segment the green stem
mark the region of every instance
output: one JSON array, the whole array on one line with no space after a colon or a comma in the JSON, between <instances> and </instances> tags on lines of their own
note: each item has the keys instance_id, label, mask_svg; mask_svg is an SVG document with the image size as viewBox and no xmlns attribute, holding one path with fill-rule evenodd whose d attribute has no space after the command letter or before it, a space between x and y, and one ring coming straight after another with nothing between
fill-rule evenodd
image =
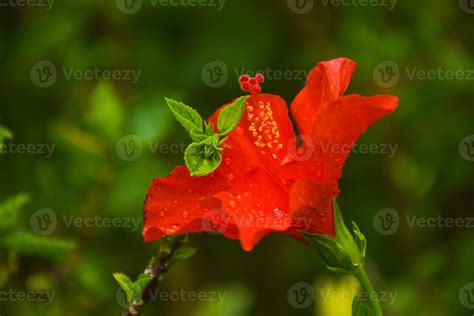
<instances>
[{"instance_id":1,"label":"green stem","mask_svg":"<svg viewBox=\"0 0 474 316\"><path fill-rule=\"evenodd\" d=\"M355 271L354 275L356 276L365 292L367 293L369 303L375 313L374 316L383 316L383 313L380 301L379 301L377 293L376 293L367 273L364 268L365 267L361 266Z\"/></svg>"}]
</instances>

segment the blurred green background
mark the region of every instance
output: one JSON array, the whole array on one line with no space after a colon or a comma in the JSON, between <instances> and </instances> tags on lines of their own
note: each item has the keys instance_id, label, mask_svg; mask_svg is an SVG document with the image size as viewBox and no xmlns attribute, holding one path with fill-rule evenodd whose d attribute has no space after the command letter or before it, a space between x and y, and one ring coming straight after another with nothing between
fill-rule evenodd
<instances>
[{"instance_id":1,"label":"blurred green background","mask_svg":"<svg viewBox=\"0 0 474 316\"><path fill-rule=\"evenodd\" d=\"M470 315L474 313L474 224L454 227L411 225L407 217L464 219L474 216L473 168L474 152L473 95L474 74L474 18L473 1L398 1L394 7L380 0L378 5L356 6L367 2L356 0L345 5L335 1L201 1L195 6L188 0L176 6L164 1L77 1L37 2L22 6L20 0L0 1L0 124L15 134L0 155L0 315L119 315L123 299L111 272L122 271L136 278L157 248L156 243L143 244L141 233L143 200L153 177L167 175L175 165L182 164L182 148L190 141L166 108L164 97L176 98L195 107L206 117L221 105L242 94L236 79L241 72L263 70L268 78L262 89L291 101L304 84L303 71L308 71L319 61L346 56L360 63L348 91L367 95L391 93L400 97L399 110L370 129L359 143L378 145L378 153L352 154L343 172L339 202L347 220L355 220L369 239L368 269L381 296L387 315ZM238 242L208 233L190 236L197 255L173 268L159 289L167 294L180 292L203 294L199 301L159 299L147 305L144 315L238 316L255 315L346 315L351 302L330 294L347 293L355 288L354 280L337 278L328 273L316 253L288 237L273 235L263 240L250 254L243 251ZM384 231L379 222L384 211L400 216L394 231ZM295 293L311 283L315 299L297 300ZM394 155L382 152L383 145L397 146ZM437 70L463 73L464 78L444 75ZM88 225L79 221L100 218L101 224ZM123 146L139 144L129 156ZM424 78L422 71L436 71L434 77ZM100 72L87 74L95 69L108 70L115 75ZM1 128L0 138L8 138L8 130ZM38 290L55 297L49 302ZM280 79L276 71L285 71L289 74ZM116 225L103 221L116 219Z\"/></svg>"}]
</instances>

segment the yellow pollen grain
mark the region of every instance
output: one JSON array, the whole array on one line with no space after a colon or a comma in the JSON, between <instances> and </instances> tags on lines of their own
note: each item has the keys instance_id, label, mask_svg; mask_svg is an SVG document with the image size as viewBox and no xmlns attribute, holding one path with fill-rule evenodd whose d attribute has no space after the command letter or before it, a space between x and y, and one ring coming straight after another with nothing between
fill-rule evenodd
<instances>
[{"instance_id":1,"label":"yellow pollen grain","mask_svg":"<svg viewBox=\"0 0 474 316\"><path fill-rule=\"evenodd\" d=\"M246 104L247 112L247 118L250 123L248 128L255 140L254 144L260 148L269 148L271 152L275 150L280 151L284 146L279 142L280 134L276 120L274 119L273 112L270 102L264 103L263 101L259 101L257 108L259 110L255 110L255 107L249 104ZM273 152L272 157L276 160L278 156ZM261 153L265 154L266 152L262 150Z\"/></svg>"}]
</instances>

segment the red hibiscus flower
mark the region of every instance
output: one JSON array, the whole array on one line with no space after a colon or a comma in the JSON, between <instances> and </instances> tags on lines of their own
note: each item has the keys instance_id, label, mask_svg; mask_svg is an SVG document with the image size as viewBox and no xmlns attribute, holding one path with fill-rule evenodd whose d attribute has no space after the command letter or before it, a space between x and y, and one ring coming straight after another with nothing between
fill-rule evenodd
<instances>
[{"instance_id":1,"label":"red hibiscus flower","mask_svg":"<svg viewBox=\"0 0 474 316\"><path fill-rule=\"evenodd\" d=\"M309 74L306 85L291 104L291 110L301 137L296 137L285 101L277 95L260 94L262 77L250 78L244 75L241 80L242 89L252 92L246 102L244 115L238 126L228 136L225 142L221 165L210 176L192 177L185 165L176 167L168 177L154 179L147 196L144 211L145 225L143 231L145 241L153 241L165 235L209 231L217 231L232 239L240 239L243 248L249 252L263 237L273 232L285 233L297 238L302 238L299 232L317 233L334 236L333 202L339 192L338 183L344 163L357 139L371 124L395 110L399 99L389 95L366 97L357 94L343 95L356 68L356 63L348 59L342 58L319 63ZM223 105L208 121L215 126Z\"/></svg>"}]
</instances>

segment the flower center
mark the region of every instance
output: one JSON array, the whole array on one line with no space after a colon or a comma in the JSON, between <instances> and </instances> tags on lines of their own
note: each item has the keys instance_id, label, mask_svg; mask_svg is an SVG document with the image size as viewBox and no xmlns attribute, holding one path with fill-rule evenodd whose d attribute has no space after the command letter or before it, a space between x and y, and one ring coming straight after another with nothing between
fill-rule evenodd
<instances>
[{"instance_id":1,"label":"flower center","mask_svg":"<svg viewBox=\"0 0 474 316\"><path fill-rule=\"evenodd\" d=\"M251 132L254 139L254 144L261 149L261 154L270 153L274 159L278 158L277 153L283 149L283 144L280 143L280 134L276 120L274 118L270 102L259 100L257 103L258 98L249 98L245 104L246 108L247 118L249 125L248 129ZM262 74L258 73L254 78L247 75L242 75L239 80L241 89L248 92L253 96L257 96L262 90L260 84L264 82L265 78Z\"/></svg>"},{"instance_id":2,"label":"flower center","mask_svg":"<svg viewBox=\"0 0 474 316\"><path fill-rule=\"evenodd\" d=\"M266 154L267 149L271 153L273 158L277 160L277 152L282 150L283 146L280 142L280 134L277 123L274 118L270 103L268 102L259 101L256 107L247 101L246 105L247 113L247 118L250 123L249 128L248 128L255 140L254 144L261 149L261 154Z\"/></svg>"}]
</instances>

